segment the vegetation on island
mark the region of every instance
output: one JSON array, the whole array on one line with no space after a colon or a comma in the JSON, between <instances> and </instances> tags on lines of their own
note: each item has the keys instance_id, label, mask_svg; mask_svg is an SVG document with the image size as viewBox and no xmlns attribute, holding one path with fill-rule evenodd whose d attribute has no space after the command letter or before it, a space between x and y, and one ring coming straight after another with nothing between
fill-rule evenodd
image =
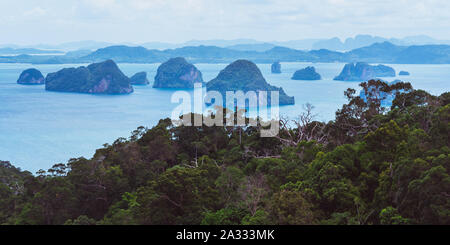
<instances>
[{"instance_id":1,"label":"vegetation on island","mask_svg":"<svg viewBox=\"0 0 450 245\"><path fill-rule=\"evenodd\" d=\"M280 62L277 61L277 62L272 63L271 68L271 73L275 74L279 74L282 73L281 70L281 66Z\"/></svg>"},{"instance_id":2,"label":"vegetation on island","mask_svg":"<svg viewBox=\"0 0 450 245\"><path fill-rule=\"evenodd\" d=\"M40 85L45 84L45 79L40 71L34 68L30 68L23 71L20 75L17 81L18 84L31 85Z\"/></svg>"},{"instance_id":3,"label":"vegetation on island","mask_svg":"<svg viewBox=\"0 0 450 245\"><path fill-rule=\"evenodd\" d=\"M0 224L65 224L69 225L118 224L200 224L204 225L223 224L331 224L335 225L354 224L450 224L450 93L434 96L422 90L414 90L409 83L388 84L373 80L360 84L365 93L365 99L360 98L352 88L344 92L349 102L336 112L336 119L327 123L314 120L313 106L307 104L296 120L280 119L281 127L278 137L260 138L260 127L201 127L173 126L170 119L163 119L151 129L139 127L127 138L120 138L98 150L92 159L79 158L70 160L67 164L57 164L47 171L40 171L35 175L20 170L5 161L0 164ZM389 108L381 106L381 100L393 91L397 94Z\"/></svg>"},{"instance_id":4,"label":"vegetation on island","mask_svg":"<svg viewBox=\"0 0 450 245\"><path fill-rule=\"evenodd\" d=\"M195 83L203 83L202 73L193 65L187 62L185 58L181 57L172 58L162 64L158 68L157 73L155 77L155 81L153 85L154 88L172 88L189 89L194 88Z\"/></svg>"},{"instance_id":5,"label":"vegetation on island","mask_svg":"<svg viewBox=\"0 0 450 245\"><path fill-rule=\"evenodd\" d=\"M321 80L321 76L320 74L316 72L315 68L311 66L308 66L308 67L296 71L293 75L291 79L294 80Z\"/></svg>"},{"instance_id":6,"label":"vegetation on island","mask_svg":"<svg viewBox=\"0 0 450 245\"><path fill-rule=\"evenodd\" d=\"M57 72L48 74L45 80L46 85L45 89L49 91L66 92L88 93L93 94L126 94L131 93L134 91L129 78L123 74L114 61L110 60L91 64L86 67L82 66L77 68L65 68Z\"/></svg>"},{"instance_id":7,"label":"vegetation on island","mask_svg":"<svg viewBox=\"0 0 450 245\"><path fill-rule=\"evenodd\" d=\"M242 91L245 93L251 91L259 93L259 91L267 91L267 104L271 105L271 95L270 91L279 91L279 105L291 105L296 103L294 97L289 96L284 92L283 88L270 85L265 79L256 64L247 60L236 60L230 64L224 69L213 79L206 84L207 91L217 91L221 93L225 104L226 100L226 91Z\"/></svg>"},{"instance_id":8,"label":"vegetation on island","mask_svg":"<svg viewBox=\"0 0 450 245\"><path fill-rule=\"evenodd\" d=\"M148 85L149 83L148 79L147 78L147 72L139 72L130 77L130 81L132 85Z\"/></svg>"},{"instance_id":9,"label":"vegetation on island","mask_svg":"<svg viewBox=\"0 0 450 245\"><path fill-rule=\"evenodd\" d=\"M383 65L371 65L367 63L361 62L356 63L352 63L346 64L340 74L334 78L334 80L343 81L366 81L371 79L375 79L379 77L395 77L397 72L391 67Z\"/></svg>"}]
</instances>

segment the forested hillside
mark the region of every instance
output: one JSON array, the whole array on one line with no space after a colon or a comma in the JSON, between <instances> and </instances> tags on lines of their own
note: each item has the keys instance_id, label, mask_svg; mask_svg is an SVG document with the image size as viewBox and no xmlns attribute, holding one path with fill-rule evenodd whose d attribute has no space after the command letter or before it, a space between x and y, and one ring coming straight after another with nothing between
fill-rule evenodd
<instances>
[{"instance_id":1,"label":"forested hillside","mask_svg":"<svg viewBox=\"0 0 450 245\"><path fill-rule=\"evenodd\" d=\"M259 127L174 127L169 119L164 119L151 129L140 127L128 138L121 138L97 151L92 159L72 159L66 164L57 164L47 171L41 171L34 175L18 170L5 161L0 164L0 224L248 224L450 224L450 92L436 97L420 90L414 90L409 83L386 84L380 81L369 81L360 85L365 92L364 100L352 89L347 90L348 103L336 112L336 119L327 123L315 121L313 107L307 104L298 118L282 119L280 137L260 138ZM383 97L400 90L389 109L381 106Z\"/></svg>"}]
</instances>

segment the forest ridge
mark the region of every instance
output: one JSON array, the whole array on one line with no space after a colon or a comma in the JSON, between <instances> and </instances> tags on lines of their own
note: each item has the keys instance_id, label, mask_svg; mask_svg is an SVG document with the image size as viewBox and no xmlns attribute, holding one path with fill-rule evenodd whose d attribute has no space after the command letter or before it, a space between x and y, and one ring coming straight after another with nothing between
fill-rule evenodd
<instances>
[{"instance_id":1,"label":"forest ridge","mask_svg":"<svg viewBox=\"0 0 450 245\"><path fill-rule=\"evenodd\" d=\"M314 120L313 106L307 105L296 120L282 119L279 137L260 138L261 127L199 127L173 126L170 119L164 119L151 129L140 127L128 138L120 138L98 150L92 159L79 158L70 160L67 164L57 164L47 171L42 170L35 175L16 168L8 162L0 162L0 224L253 224L450 224L450 133L450 93L434 96L424 91L413 89L409 83L387 84L381 81L372 80L360 84L366 95L364 99L356 95L356 90L350 88L344 93L348 100L336 113L336 119L326 123ZM383 98L392 93L396 95L389 109L382 106ZM287 128L288 122L296 126Z\"/></svg>"}]
</instances>

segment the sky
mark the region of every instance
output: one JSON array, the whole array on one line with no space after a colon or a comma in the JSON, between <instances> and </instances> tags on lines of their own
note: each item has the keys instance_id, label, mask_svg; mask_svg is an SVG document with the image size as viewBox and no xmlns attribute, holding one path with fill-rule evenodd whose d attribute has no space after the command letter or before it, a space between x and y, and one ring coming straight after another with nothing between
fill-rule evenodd
<instances>
[{"instance_id":1,"label":"sky","mask_svg":"<svg viewBox=\"0 0 450 245\"><path fill-rule=\"evenodd\" d=\"M435 38L450 40L450 1L446 0L283 0L63 0L0 0L0 44L10 43L22 45L45 43L50 44L84 40L139 43L158 41L162 42L179 43L190 40L229 39L249 38L264 41L283 41L313 38L350 37L360 34L366 34L398 38L414 35L428 35Z\"/></svg>"}]
</instances>

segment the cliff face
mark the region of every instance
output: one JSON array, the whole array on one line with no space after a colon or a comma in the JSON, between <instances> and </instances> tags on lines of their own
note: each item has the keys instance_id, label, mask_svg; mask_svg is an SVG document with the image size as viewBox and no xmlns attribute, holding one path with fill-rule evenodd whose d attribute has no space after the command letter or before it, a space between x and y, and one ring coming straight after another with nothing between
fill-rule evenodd
<instances>
[{"instance_id":1,"label":"cliff face","mask_svg":"<svg viewBox=\"0 0 450 245\"><path fill-rule=\"evenodd\" d=\"M30 69L24 70L20 75L17 81L18 84L33 85L37 85L44 84L45 82L45 80L42 74L39 70L32 68Z\"/></svg>"},{"instance_id":2,"label":"cliff face","mask_svg":"<svg viewBox=\"0 0 450 245\"><path fill-rule=\"evenodd\" d=\"M134 85L145 85L149 84L149 82L147 78L147 73L145 72L138 72L130 78L131 84Z\"/></svg>"},{"instance_id":3,"label":"cliff face","mask_svg":"<svg viewBox=\"0 0 450 245\"><path fill-rule=\"evenodd\" d=\"M396 73L394 69L390 67L382 65L373 66L366 63L359 62L355 64L353 63L346 64L343 69L339 76L335 77L334 80L347 81L364 81L375 78L380 77L395 77Z\"/></svg>"},{"instance_id":4,"label":"cliff face","mask_svg":"<svg viewBox=\"0 0 450 245\"><path fill-rule=\"evenodd\" d=\"M270 106L270 91L279 91L279 101L280 105L291 105L295 103L294 98L287 95L282 88L275 87L267 83L258 67L252 62L245 60L237 60L229 65L219 73L217 77L207 83L206 86L208 91L219 91L223 96L224 101L225 99L226 91L236 91L240 90L244 92L253 91L257 92L262 91L267 91L268 99L268 103Z\"/></svg>"},{"instance_id":5,"label":"cliff face","mask_svg":"<svg viewBox=\"0 0 450 245\"><path fill-rule=\"evenodd\" d=\"M179 57L177 58L173 58L162 64L158 68L153 87L156 88L174 88L187 89L194 88L194 83L203 83L202 73L193 65L187 62L183 57Z\"/></svg>"},{"instance_id":6,"label":"cliff face","mask_svg":"<svg viewBox=\"0 0 450 245\"><path fill-rule=\"evenodd\" d=\"M274 62L271 66L271 72L275 74L277 74L281 73L281 64L278 62Z\"/></svg>"},{"instance_id":7,"label":"cliff face","mask_svg":"<svg viewBox=\"0 0 450 245\"><path fill-rule=\"evenodd\" d=\"M310 66L300 70L297 70L293 75L291 79L294 80L319 80L321 79L321 75L316 72L315 68Z\"/></svg>"},{"instance_id":8,"label":"cliff face","mask_svg":"<svg viewBox=\"0 0 450 245\"><path fill-rule=\"evenodd\" d=\"M114 61L110 60L92 64L86 67L68 68L63 69L57 72L48 74L46 78L46 90L52 91L67 92L89 93L94 94L126 94L134 92L129 78L122 73Z\"/></svg>"}]
</instances>

